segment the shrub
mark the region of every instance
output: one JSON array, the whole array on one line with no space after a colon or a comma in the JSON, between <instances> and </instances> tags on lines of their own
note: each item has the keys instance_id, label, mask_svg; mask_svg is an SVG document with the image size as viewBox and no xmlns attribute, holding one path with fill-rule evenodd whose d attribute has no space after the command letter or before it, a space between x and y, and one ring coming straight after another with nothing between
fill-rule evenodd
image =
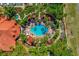
<instances>
[{"instance_id":1,"label":"shrub","mask_svg":"<svg viewBox=\"0 0 79 59\"><path fill-rule=\"evenodd\" d=\"M23 43L26 43L27 37L22 33L20 33L20 38L21 38Z\"/></svg>"}]
</instances>

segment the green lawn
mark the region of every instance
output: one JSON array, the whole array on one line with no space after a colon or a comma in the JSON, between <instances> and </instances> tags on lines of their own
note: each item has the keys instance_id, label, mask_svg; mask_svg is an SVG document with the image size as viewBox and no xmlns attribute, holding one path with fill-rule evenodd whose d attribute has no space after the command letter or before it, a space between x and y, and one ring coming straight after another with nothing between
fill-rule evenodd
<instances>
[{"instance_id":1,"label":"green lawn","mask_svg":"<svg viewBox=\"0 0 79 59\"><path fill-rule=\"evenodd\" d=\"M79 39L78 41L79 36L78 38L79 32L79 22L78 24L79 20L78 21L79 18L76 12L78 11L76 10L77 4L66 4L67 9L66 7L66 9L67 13L66 11L67 15L66 20L68 33L69 33L67 38L68 40L68 44L70 44L70 45L73 50L73 55L78 55L77 52L77 45L79 45Z\"/></svg>"}]
</instances>

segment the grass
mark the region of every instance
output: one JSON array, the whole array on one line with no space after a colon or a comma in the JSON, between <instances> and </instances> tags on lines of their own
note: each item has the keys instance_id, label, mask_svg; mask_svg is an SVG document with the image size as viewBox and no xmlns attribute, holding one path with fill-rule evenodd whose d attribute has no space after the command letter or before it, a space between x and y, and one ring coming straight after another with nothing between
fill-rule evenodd
<instances>
[{"instance_id":1,"label":"grass","mask_svg":"<svg viewBox=\"0 0 79 59\"><path fill-rule=\"evenodd\" d=\"M16 47L14 50L15 51L9 52L4 52L0 51L0 56L23 56L27 55L25 56L30 55L28 53L22 45L17 42Z\"/></svg>"},{"instance_id":2,"label":"grass","mask_svg":"<svg viewBox=\"0 0 79 59\"><path fill-rule=\"evenodd\" d=\"M79 31L78 26L79 28L79 24L76 22L79 22L79 20L76 20L79 18L76 18L76 4L67 4L66 7L67 5L66 12L67 10L66 14L67 13L66 21L67 25L67 29L69 34L67 38L69 43L67 44L70 44L73 50L73 54L76 55L77 55L77 49L76 51L77 45L78 44L79 44L78 42L77 44L77 41L78 37L77 37L79 34L76 32Z\"/></svg>"}]
</instances>

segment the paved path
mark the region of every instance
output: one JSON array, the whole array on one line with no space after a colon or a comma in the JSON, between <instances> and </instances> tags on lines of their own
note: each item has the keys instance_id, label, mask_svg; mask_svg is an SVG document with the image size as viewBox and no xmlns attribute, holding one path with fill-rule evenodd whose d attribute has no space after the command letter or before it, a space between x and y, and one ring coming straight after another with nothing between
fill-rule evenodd
<instances>
[{"instance_id":1,"label":"paved path","mask_svg":"<svg viewBox=\"0 0 79 59\"><path fill-rule=\"evenodd\" d=\"M59 35L55 41L54 40L54 45L60 38L61 34L62 30L61 32L61 27L59 25Z\"/></svg>"}]
</instances>

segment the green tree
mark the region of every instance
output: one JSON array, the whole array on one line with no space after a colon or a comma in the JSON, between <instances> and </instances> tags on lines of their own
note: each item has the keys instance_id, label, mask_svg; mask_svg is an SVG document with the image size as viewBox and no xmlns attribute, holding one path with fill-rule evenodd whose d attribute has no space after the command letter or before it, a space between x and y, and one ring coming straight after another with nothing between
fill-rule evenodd
<instances>
[{"instance_id":1,"label":"green tree","mask_svg":"<svg viewBox=\"0 0 79 59\"><path fill-rule=\"evenodd\" d=\"M26 18L22 19L21 19L19 23L21 26L26 24L28 21L28 19Z\"/></svg>"},{"instance_id":2,"label":"green tree","mask_svg":"<svg viewBox=\"0 0 79 59\"><path fill-rule=\"evenodd\" d=\"M4 10L5 11L3 7L0 7L0 14L4 14Z\"/></svg>"},{"instance_id":3,"label":"green tree","mask_svg":"<svg viewBox=\"0 0 79 59\"><path fill-rule=\"evenodd\" d=\"M4 11L5 15L9 16L11 18L15 16L16 15L16 11L14 7L5 6L5 8L4 6L5 12Z\"/></svg>"},{"instance_id":4,"label":"green tree","mask_svg":"<svg viewBox=\"0 0 79 59\"><path fill-rule=\"evenodd\" d=\"M47 13L49 13L55 15L56 19L61 20L63 16L63 9L64 5L60 3L61 4L55 4L57 3L53 4L48 4Z\"/></svg>"},{"instance_id":5,"label":"green tree","mask_svg":"<svg viewBox=\"0 0 79 59\"><path fill-rule=\"evenodd\" d=\"M50 46L49 50L51 53L51 55L58 56L68 56L72 55L72 51L69 52L68 47L67 49L67 45L66 42L67 44L66 40L60 40L55 44L51 45L51 48Z\"/></svg>"},{"instance_id":6,"label":"green tree","mask_svg":"<svg viewBox=\"0 0 79 59\"><path fill-rule=\"evenodd\" d=\"M48 47L43 44L39 47L34 47L29 49L29 51L30 55L35 56L47 56L48 54Z\"/></svg>"},{"instance_id":7,"label":"green tree","mask_svg":"<svg viewBox=\"0 0 79 59\"><path fill-rule=\"evenodd\" d=\"M20 38L21 38L23 43L25 43L27 39L26 35L25 35L22 33L20 33Z\"/></svg>"}]
</instances>

